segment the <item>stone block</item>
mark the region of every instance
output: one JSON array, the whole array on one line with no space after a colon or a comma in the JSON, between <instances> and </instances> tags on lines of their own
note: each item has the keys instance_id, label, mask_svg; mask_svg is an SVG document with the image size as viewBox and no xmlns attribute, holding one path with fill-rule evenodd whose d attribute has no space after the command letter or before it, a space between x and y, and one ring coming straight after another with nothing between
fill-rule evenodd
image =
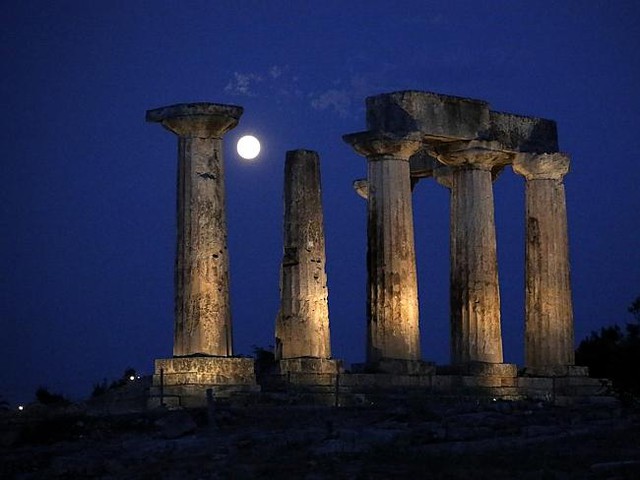
<instances>
[{"instance_id":1,"label":"stone block","mask_svg":"<svg viewBox=\"0 0 640 480\"><path fill-rule=\"evenodd\" d=\"M469 362L464 364L458 365L438 366L437 371L438 375L455 375L508 377L517 377L517 367L515 364L499 363Z\"/></svg>"},{"instance_id":2,"label":"stone block","mask_svg":"<svg viewBox=\"0 0 640 480\"><path fill-rule=\"evenodd\" d=\"M155 364L154 386L156 383L156 375L158 378L162 369L165 379L172 375L178 375L187 377L194 380L185 383L199 383L198 379L215 378L215 383L238 384L255 384L254 362L253 358L193 356L195 357L178 357L166 359L156 359Z\"/></svg>"},{"instance_id":3,"label":"stone block","mask_svg":"<svg viewBox=\"0 0 640 480\"><path fill-rule=\"evenodd\" d=\"M354 392L375 391L388 389L420 387L420 388L431 387L432 375L413 375L374 373L353 373L349 374L341 375L339 381L341 387L347 388Z\"/></svg>"},{"instance_id":4,"label":"stone block","mask_svg":"<svg viewBox=\"0 0 640 480\"><path fill-rule=\"evenodd\" d=\"M344 371L341 359L340 360L306 357L300 357L296 358L292 358L279 360L277 363L277 372L280 374L293 373L316 374L332 374L341 373Z\"/></svg>"},{"instance_id":5,"label":"stone block","mask_svg":"<svg viewBox=\"0 0 640 480\"><path fill-rule=\"evenodd\" d=\"M444 141L476 139L483 132L488 130L490 126L489 104L484 101L420 91L399 91L366 98L367 120L367 128L374 131L401 132L410 132L417 131L425 134L425 138Z\"/></svg>"},{"instance_id":6,"label":"stone block","mask_svg":"<svg viewBox=\"0 0 640 480\"><path fill-rule=\"evenodd\" d=\"M526 367L521 374L528 377L588 377L589 373L588 367L571 365L551 365L553 366L531 367Z\"/></svg>"},{"instance_id":7,"label":"stone block","mask_svg":"<svg viewBox=\"0 0 640 480\"><path fill-rule=\"evenodd\" d=\"M186 407L198 407L206 405L206 389L213 388L215 397L228 397L238 394L259 392L261 388L257 385L254 370L254 360L250 358L228 357L206 357L178 357L166 359L156 359L155 364L155 370L149 403L151 407L159 404L161 394L167 398L163 398L164 404L176 404Z\"/></svg>"},{"instance_id":8,"label":"stone block","mask_svg":"<svg viewBox=\"0 0 640 480\"><path fill-rule=\"evenodd\" d=\"M557 129L555 121L542 118L524 116L507 113L491 111L490 116L490 127L480 135L485 139L500 142L508 150L520 152L543 153L558 152L558 142Z\"/></svg>"},{"instance_id":9,"label":"stone block","mask_svg":"<svg viewBox=\"0 0 640 480\"><path fill-rule=\"evenodd\" d=\"M433 375L436 369L435 364L431 362L427 362L419 360L391 359L382 359L378 361L365 364L352 364L352 371L355 373L373 373L401 375Z\"/></svg>"}]
</instances>

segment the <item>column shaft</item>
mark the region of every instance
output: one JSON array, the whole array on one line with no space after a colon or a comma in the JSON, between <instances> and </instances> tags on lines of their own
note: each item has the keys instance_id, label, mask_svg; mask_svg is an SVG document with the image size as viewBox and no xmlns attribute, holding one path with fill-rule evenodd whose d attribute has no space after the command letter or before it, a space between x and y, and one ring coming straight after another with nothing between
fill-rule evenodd
<instances>
[{"instance_id":1,"label":"column shaft","mask_svg":"<svg viewBox=\"0 0 640 480\"><path fill-rule=\"evenodd\" d=\"M229 264L227 246L227 236L222 136L237 125L243 109L238 106L209 103L192 103L168 106L147 111L145 120L159 123L165 128L178 136L177 211L177 243L175 267L175 301L174 356L197 355L228 356L233 355L229 290Z\"/></svg>"},{"instance_id":2,"label":"column shaft","mask_svg":"<svg viewBox=\"0 0 640 480\"><path fill-rule=\"evenodd\" d=\"M514 163L514 170L526 177L526 236L525 259L526 264L525 307L525 359L527 367L533 368L565 366L574 364L573 312L571 294L566 203L565 192L562 178L568 171L568 158L561 154L544 154L536 156L523 156Z\"/></svg>"},{"instance_id":3,"label":"column shaft","mask_svg":"<svg viewBox=\"0 0 640 480\"><path fill-rule=\"evenodd\" d=\"M319 157L316 152L301 150L287 152L285 165L284 216L284 254L281 269L281 306L276 323L276 359L303 357L328 358L331 356L329 326L327 278L325 271L325 243L321 194L321 183Z\"/></svg>"},{"instance_id":4,"label":"column shaft","mask_svg":"<svg viewBox=\"0 0 640 480\"><path fill-rule=\"evenodd\" d=\"M225 206L224 169L222 154L222 140L215 138L201 138L179 137L178 192L177 214L178 220L177 252L175 274L176 297L174 355L204 354L226 356L232 355L232 339L229 297L229 268Z\"/></svg>"},{"instance_id":5,"label":"column shaft","mask_svg":"<svg viewBox=\"0 0 640 480\"><path fill-rule=\"evenodd\" d=\"M473 361L499 363L503 362L500 314L500 299L498 278L492 178L490 171L466 167L455 168L452 175L451 206L451 269L450 292L452 351L452 363L457 364Z\"/></svg>"},{"instance_id":6,"label":"column shaft","mask_svg":"<svg viewBox=\"0 0 640 480\"><path fill-rule=\"evenodd\" d=\"M418 299L409 162L397 159L382 157L368 162L369 197L368 208L368 246L367 259L369 284L367 361L374 362L383 358L415 360L420 360L419 319Z\"/></svg>"}]
</instances>

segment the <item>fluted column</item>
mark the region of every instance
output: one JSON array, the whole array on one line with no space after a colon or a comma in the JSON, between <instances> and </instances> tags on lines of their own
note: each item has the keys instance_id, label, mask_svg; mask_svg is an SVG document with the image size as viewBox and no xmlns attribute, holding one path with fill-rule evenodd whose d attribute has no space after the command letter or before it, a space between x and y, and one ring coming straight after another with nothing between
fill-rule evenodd
<instances>
[{"instance_id":1,"label":"fluted column","mask_svg":"<svg viewBox=\"0 0 640 480\"><path fill-rule=\"evenodd\" d=\"M385 359L420 360L420 344L418 298L409 161L409 157L421 147L421 136L413 134L402 136L379 132L363 132L343 136L344 140L368 160L368 240L367 263L368 268L367 337L367 363L372 364Z\"/></svg>"},{"instance_id":2,"label":"fluted column","mask_svg":"<svg viewBox=\"0 0 640 480\"><path fill-rule=\"evenodd\" d=\"M236 126L243 111L241 107L209 103L180 104L147 111L146 120L158 123L178 136L177 250L175 266L175 311L174 356L201 354L219 356L231 356L233 352L231 316L229 298L229 269L225 204L224 170L222 138L225 133Z\"/></svg>"},{"instance_id":3,"label":"fluted column","mask_svg":"<svg viewBox=\"0 0 640 480\"><path fill-rule=\"evenodd\" d=\"M325 241L322 208L320 166L318 154L314 151L302 150L287 151L285 164L284 205L284 254L281 269L281 307L276 323L276 360L301 357L327 358L331 356L329 328L327 278L325 270Z\"/></svg>"},{"instance_id":4,"label":"fluted column","mask_svg":"<svg viewBox=\"0 0 640 480\"><path fill-rule=\"evenodd\" d=\"M451 363L457 365L473 362L503 363L499 290L492 181L492 169L494 173L510 161L510 155L500 151L495 142L463 141L434 147L433 153L439 161L451 168L445 172L436 170L436 179L451 190L450 227L451 268L450 275L451 343Z\"/></svg>"},{"instance_id":5,"label":"fluted column","mask_svg":"<svg viewBox=\"0 0 640 480\"><path fill-rule=\"evenodd\" d=\"M573 314L571 294L566 204L563 180L569 169L569 157L561 153L545 154L519 154L513 164L514 171L526 178L526 199L525 298L525 355L526 367L534 368L574 365L574 347Z\"/></svg>"}]
</instances>

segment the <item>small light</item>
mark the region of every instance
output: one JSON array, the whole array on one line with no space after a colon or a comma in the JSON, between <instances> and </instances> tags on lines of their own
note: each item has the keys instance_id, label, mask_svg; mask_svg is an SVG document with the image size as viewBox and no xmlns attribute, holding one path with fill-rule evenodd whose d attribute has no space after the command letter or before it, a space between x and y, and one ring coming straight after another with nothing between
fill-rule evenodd
<instances>
[{"instance_id":1,"label":"small light","mask_svg":"<svg viewBox=\"0 0 640 480\"><path fill-rule=\"evenodd\" d=\"M133 375L132 374L129 378L130 381L134 381L136 377Z\"/></svg>"},{"instance_id":2,"label":"small light","mask_svg":"<svg viewBox=\"0 0 640 480\"><path fill-rule=\"evenodd\" d=\"M19 411L23 411L24 410L24 406L23 405L19 405L18 408Z\"/></svg>"},{"instance_id":3,"label":"small light","mask_svg":"<svg viewBox=\"0 0 640 480\"><path fill-rule=\"evenodd\" d=\"M139 379L137 380L141 379L141 377L139 374L137 377L136 375L136 379Z\"/></svg>"}]
</instances>

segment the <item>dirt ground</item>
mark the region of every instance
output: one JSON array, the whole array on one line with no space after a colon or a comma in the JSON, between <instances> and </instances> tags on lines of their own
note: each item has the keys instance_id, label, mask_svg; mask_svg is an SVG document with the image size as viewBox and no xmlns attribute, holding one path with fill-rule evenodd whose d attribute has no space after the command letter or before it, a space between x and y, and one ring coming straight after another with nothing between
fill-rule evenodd
<instances>
[{"instance_id":1,"label":"dirt ground","mask_svg":"<svg viewBox=\"0 0 640 480\"><path fill-rule=\"evenodd\" d=\"M477 402L412 400L394 405L372 405L344 408L256 404L239 407L220 405L211 410L159 410L113 415L96 415L79 405L55 411L43 407L20 413L3 413L0 419L0 479L65 479L88 478L113 479L381 479L404 478L439 479L640 479L640 411L611 405L558 407L538 402Z\"/></svg>"}]
</instances>

